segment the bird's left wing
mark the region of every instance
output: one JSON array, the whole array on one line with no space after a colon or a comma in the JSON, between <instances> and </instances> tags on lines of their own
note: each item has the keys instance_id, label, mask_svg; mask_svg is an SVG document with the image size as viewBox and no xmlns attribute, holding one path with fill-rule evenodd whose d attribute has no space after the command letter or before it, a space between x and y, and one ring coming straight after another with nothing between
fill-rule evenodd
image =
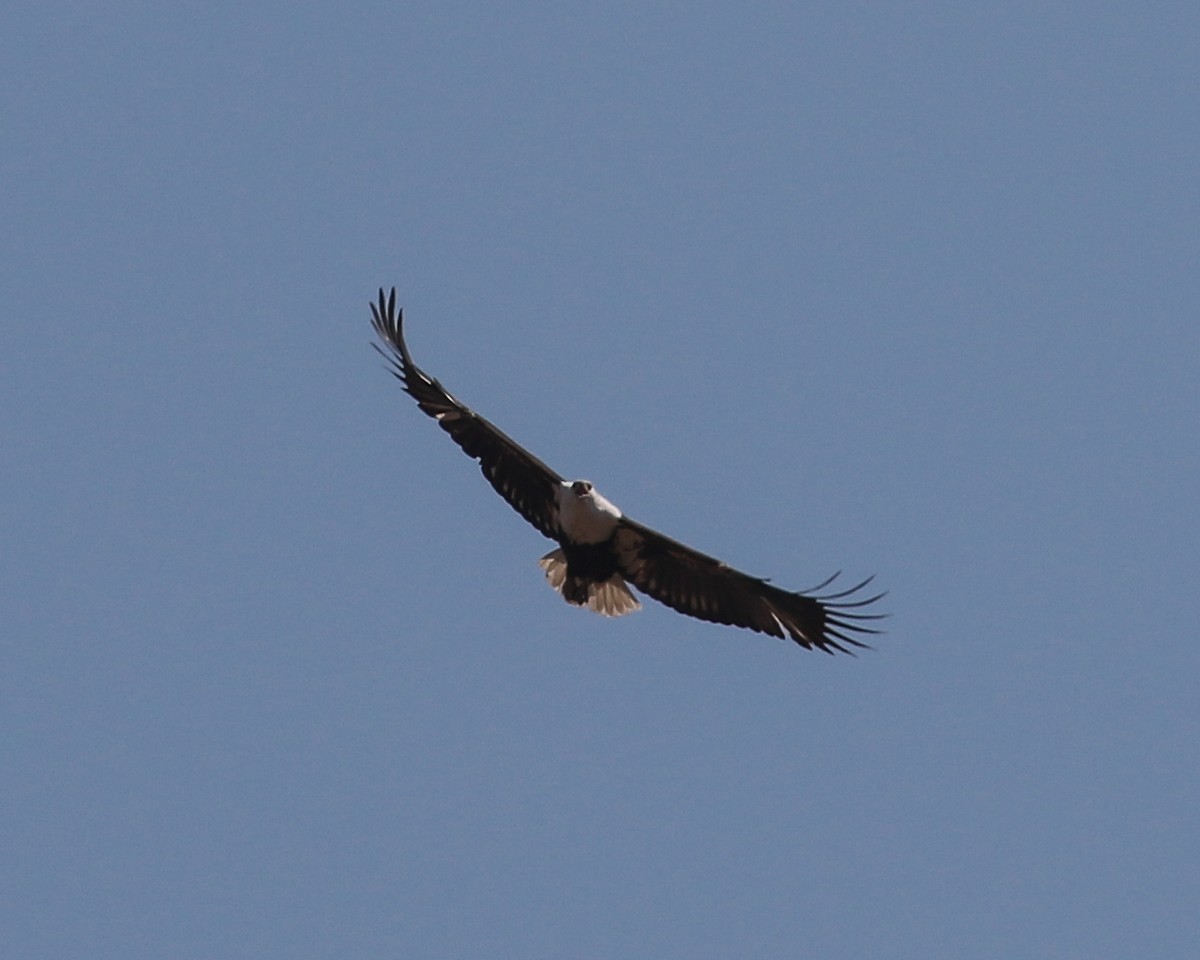
<instances>
[{"instance_id":1,"label":"bird's left wing","mask_svg":"<svg viewBox=\"0 0 1200 960\"><path fill-rule=\"evenodd\" d=\"M760 578L752 577L624 516L614 536L619 568L624 577L642 592L677 611L705 621L743 627L782 639L789 638L805 648L852 653L848 646L862 648L869 646L854 636L880 633L868 624L883 615L857 612L881 598L883 594L850 600L870 582L870 578L848 589L813 595L831 584L836 574L806 593L785 591Z\"/></svg>"},{"instance_id":2,"label":"bird's left wing","mask_svg":"<svg viewBox=\"0 0 1200 960\"><path fill-rule=\"evenodd\" d=\"M376 348L391 365L392 371L423 412L435 419L467 455L479 461L482 473L497 492L523 517L547 537L556 539L558 531L555 491L564 479L485 419L457 400L438 382L415 365L403 338L403 310L397 312L395 287L387 297L380 288L378 304L371 303L374 328L387 349Z\"/></svg>"}]
</instances>

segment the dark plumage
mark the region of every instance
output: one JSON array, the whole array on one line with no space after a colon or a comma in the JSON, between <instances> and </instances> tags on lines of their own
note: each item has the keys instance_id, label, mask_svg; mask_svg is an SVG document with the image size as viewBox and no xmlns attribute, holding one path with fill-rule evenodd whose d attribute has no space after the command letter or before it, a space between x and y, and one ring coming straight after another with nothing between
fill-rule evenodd
<instances>
[{"instance_id":1,"label":"dark plumage","mask_svg":"<svg viewBox=\"0 0 1200 960\"><path fill-rule=\"evenodd\" d=\"M860 596L872 577L847 589L820 594L836 578L836 574L806 593L787 592L762 579L752 577L628 518L585 481L566 480L460 401L414 363L403 338L403 311L396 311L394 287L387 297L381 288L378 303L372 303L373 325L386 349L376 347L423 412L435 419L467 455L477 460L488 483L527 521L560 546L539 561L551 585L569 602L614 617L641 607L627 584L678 612L710 622L743 627L830 653L867 645L856 637L881 632L869 624L883 616L860 611L884 595Z\"/></svg>"}]
</instances>

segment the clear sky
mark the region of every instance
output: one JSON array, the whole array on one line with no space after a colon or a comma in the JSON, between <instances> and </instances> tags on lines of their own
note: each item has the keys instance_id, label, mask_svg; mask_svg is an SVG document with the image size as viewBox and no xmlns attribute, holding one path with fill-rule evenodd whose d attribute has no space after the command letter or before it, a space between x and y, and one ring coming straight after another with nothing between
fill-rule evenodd
<instances>
[{"instance_id":1,"label":"clear sky","mask_svg":"<svg viewBox=\"0 0 1200 960\"><path fill-rule=\"evenodd\" d=\"M1 403L0 613L0 955L16 958L648 957L652 958L1181 958L1200 943L1200 481L1200 11L1191 3L89 3L16 2L0 14ZM787 588L876 573L890 618L873 651L833 658L751 633L692 621L654 604L617 622L569 608L547 588L535 560L549 548L406 397L370 348L369 299L396 284L417 362L565 476L586 477L634 518Z\"/></svg>"}]
</instances>

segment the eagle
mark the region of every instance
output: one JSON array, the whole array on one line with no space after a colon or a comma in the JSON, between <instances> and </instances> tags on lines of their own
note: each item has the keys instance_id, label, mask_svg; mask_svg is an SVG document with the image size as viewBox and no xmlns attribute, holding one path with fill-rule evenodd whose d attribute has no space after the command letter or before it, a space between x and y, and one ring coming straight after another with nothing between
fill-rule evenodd
<instances>
[{"instance_id":1,"label":"eagle","mask_svg":"<svg viewBox=\"0 0 1200 960\"><path fill-rule=\"evenodd\" d=\"M403 310L397 311L395 287L388 296L381 287L377 303L370 303L374 328L383 346L372 344L422 412L435 420L468 457L478 461L484 477L504 500L539 532L559 545L538 561L551 587L568 603L614 618L640 609L641 605L630 587L683 614L709 622L745 628L830 654L869 646L857 637L882 632L870 624L884 616L861 611L885 595L861 596L873 576L849 588L822 593L839 576L838 572L806 592L791 592L744 573L629 518L587 480L567 480L459 400L415 364L403 337Z\"/></svg>"}]
</instances>

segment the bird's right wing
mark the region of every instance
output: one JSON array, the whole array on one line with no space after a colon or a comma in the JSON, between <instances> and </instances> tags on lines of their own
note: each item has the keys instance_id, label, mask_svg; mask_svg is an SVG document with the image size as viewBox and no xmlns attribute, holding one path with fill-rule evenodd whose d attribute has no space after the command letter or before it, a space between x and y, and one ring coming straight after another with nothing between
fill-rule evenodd
<instances>
[{"instance_id":1,"label":"bird's right wing","mask_svg":"<svg viewBox=\"0 0 1200 960\"><path fill-rule=\"evenodd\" d=\"M391 366L391 370L422 410L439 424L468 456L479 461L482 473L495 490L523 517L547 537L554 539L559 535L555 493L563 478L485 419L457 400L438 382L414 364L403 337L403 312L395 309L396 288L386 297L381 287L378 303L371 303L374 328L387 349L376 348Z\"/></svg>"}]
</instances>

